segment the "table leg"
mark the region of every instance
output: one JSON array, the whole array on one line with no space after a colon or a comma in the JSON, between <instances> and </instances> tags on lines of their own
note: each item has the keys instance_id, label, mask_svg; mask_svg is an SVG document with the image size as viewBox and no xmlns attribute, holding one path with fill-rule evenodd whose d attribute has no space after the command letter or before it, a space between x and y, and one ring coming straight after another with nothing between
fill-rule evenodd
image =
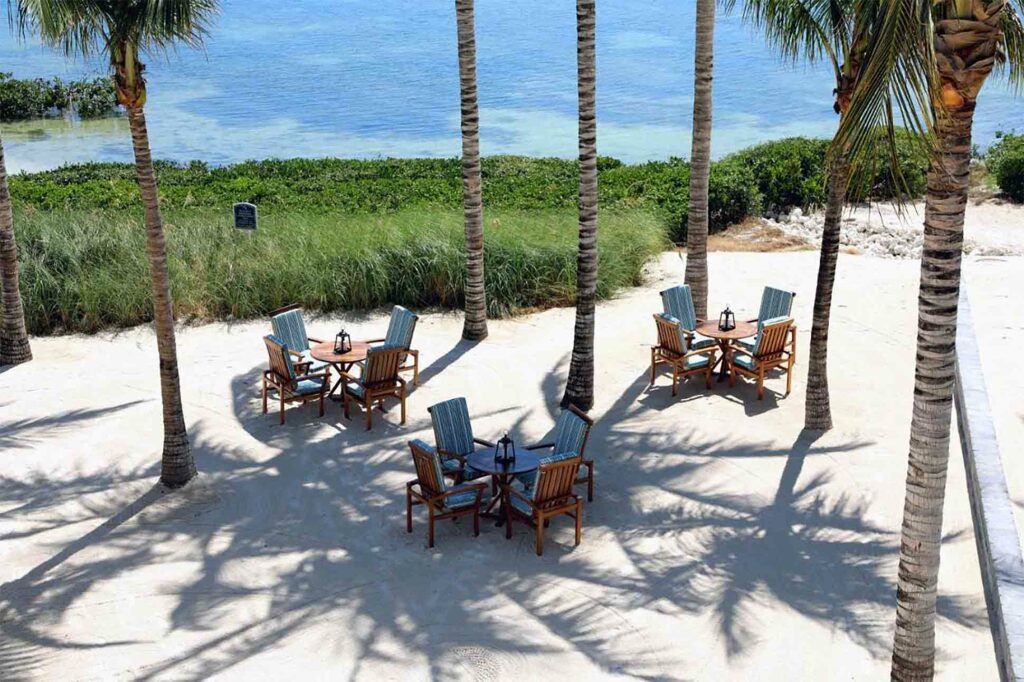
<instances>
[{"instance_id":1,"label":"table leg","mask_svg":"<svg viewBox=\"0 0 1024 682\"><path fill-rule=\"evenodd\" d=\"M500 527L504 525L506 521L505 504L507 503L506 498L505 486L511 482L511 476L495 474L492 476L498 480L498 495L494 496L486 508L480 515L487 518L491 518L496 520L495 526ZM496 511L492 511L496 504L498 508Z\"/></svg>"},{"instance_id":2,"label":"table leg","mask_svg":"<svg viewBox=\"0 0 1024 682\"><path fill-rule=\"evenodd\" d=\"M721 366L719 371L718 380L719 383L726 381L729 373L725 358L728 345L728 341L719 340L718 343L720 350L721 356L717 361Z\"/></svg>"}]
</instances>

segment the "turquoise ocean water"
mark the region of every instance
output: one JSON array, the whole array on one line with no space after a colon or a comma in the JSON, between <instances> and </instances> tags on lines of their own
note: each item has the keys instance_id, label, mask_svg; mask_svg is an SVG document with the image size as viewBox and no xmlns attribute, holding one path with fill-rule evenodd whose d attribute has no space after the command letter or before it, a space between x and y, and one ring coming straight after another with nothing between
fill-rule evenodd
<instances>
[{"instance_id":1,"label":"turquoise ocean water","mask_svg":"<svg viewBox=\"0 0 1024 682\"><path fill-rule=\"evenodd\" d=\"M311 156L368 157L395 156L451 156L459 154L458 79L453 0L378 0L375 4L351 0L227 0L203 52L182 49L168 57L149 58L149 124L155 157L182 161L198 158L218 165L253 158ZM576 155L575 3L546 0L477 0L478 62L483 154L506 153L571 157ZM606 0L598 3L599 153L631 161L689 155L690 142L694 7L690 0ZM714 155L720 156L759 141L794 135L828 136L835 129L829 70L781 63L736 14L718 21L716 44ZM5 124L3 134L11 171L47 168L70 162L132 158L124 120L59 121ZM103 73L101 65L70 62L34 43L21 44L5 31L0 38L0 69L24 78ZM1001 81L986 89L977 114L976 141L984 147L998 129L1024 129L1024 98L1015 98Z\"/></svg>"}]
</instances>

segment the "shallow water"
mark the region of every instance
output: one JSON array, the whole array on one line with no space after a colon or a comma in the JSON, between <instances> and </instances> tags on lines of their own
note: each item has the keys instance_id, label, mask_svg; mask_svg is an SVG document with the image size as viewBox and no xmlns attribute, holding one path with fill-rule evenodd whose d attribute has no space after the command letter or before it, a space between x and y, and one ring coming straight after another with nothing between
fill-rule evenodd
<instances>
[{"instance_id":1,"label":"shallow water","mask_svg":"<svg viewBox=\"0 0 1024 682\"><path fill-rule=\"evenodd\" d=\"M183 49L167 58L150 58L148 119L156 158L224 163L253 158L309 156L451 156L459 154L458 80L453 1L381 0L373 6L352 0L292 0L225 0L204 53ZM511 153L570 157L576 154L575 14L572 2L479 0L476 7L483 154ZM609 0L598 5L599 152L630 161L690 155L694 3L675 0ZM720 156L758 141L798 134L828 136L835 126L828 69L783 64L766 49L761 39L735 15L719 17L716 50L714 154ZM61 120L3 125L8 165L12 171L48 168L70 162L131 159L125 121L74 122ZM100 64L71 63L37 45L21 45L5 32L0 40L0 69L24 78L102 73ZM985 146L998 129L1024 128L1024 104L1000 82L986 89L977 113L976 141Z\"/></svg>"}]
</instances>

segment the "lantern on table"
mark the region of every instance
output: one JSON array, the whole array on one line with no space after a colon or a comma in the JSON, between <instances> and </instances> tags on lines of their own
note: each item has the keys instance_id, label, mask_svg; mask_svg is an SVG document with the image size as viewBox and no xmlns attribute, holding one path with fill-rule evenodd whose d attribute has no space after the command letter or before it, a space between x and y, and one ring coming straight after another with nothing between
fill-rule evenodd
<instances>
[{"instance_id":1,"label":"lantern on table","mask_svg":"<svg viewBox=\"0 0 1024 682\"><path fill-rule=\"evenodd\" d=\"M495 445L494 460L496 464L500 464L506 467L510 465L514 465L516 458L514 442L509 436L507 430L502 437Z\"/></svg>"},{"instance_id":2,"label":"lantern on table","mask_svg":"<svg viewBox=\"0 0 1024 682\"><path fill-rule=\"evenodd\" d=\"M337 334L334 345L334 350L335 354L344 354L348 353L352 350L351 339L350 335L343 329Z\"/></svg>"},{"instance_id":3,"label":"lantern on table","mask_svg":"<svg viewBox=\"0 0 1024 682\"><path fill-rule=\"evenodd\" d=\"M729 331L735 329L735 318L734 314L728 306L720 315L718 328L722 331Z\"/></svg>"}]
</instances>

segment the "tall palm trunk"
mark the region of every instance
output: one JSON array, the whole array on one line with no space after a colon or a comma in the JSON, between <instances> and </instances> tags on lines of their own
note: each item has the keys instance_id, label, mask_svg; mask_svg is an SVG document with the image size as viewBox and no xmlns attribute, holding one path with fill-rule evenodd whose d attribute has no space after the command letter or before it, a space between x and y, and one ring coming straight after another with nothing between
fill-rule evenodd
<instances>
[{"instance_id":1,"label":"tall palm trunk","mask_svg":"<svg viewBox=\"0 0 1024 682\"><path fill-rule=\"evenodd\" d=\"M479 120L476 67L476 52L474 14L474 0L456 0L456 5L461 103L462 165L464 196L464 211L467 271L465 283L465 314L463 338L470 340L480 340L488 335L484 266L484 245L480 154L479 147Z\"/></svg>"},{"instance_id":2,"label":"tall palm trunk","mask_svg":"<svg viewBox=\"0 0 1024 682\"><path fill-rule=\"evenodd\" d=\"M708 288L707 242L709 228L708 219L710 159L712 124L712 92L715 12L715 0L697 0L696 9L695 74L689 200L685 281L690 286L697 318L707 318Z\"/></svg>"},{"instance_id":3,"label":"tall palm trunk","mask_svg":"<svg viewBox=\"0 0 1024 682\"><path fill-rule=\"evenodd\" d=\"M13 227L13 215L8 183L2 139L0 139L0 279L2 279L2 326L0 326L0 366L24 363L32 359L32 355L26 327L20 290L17 257L17 249Z\"/></svg>"},{"instance_id":4,"label":"tall palm trunk","mask_svg":"<svg viewBox=\"0 0 1024 682\"><path fill-rule=\"evenodd\" d=\"M596 71L596 0L577 0L577 49L579 120L578 126L580 175L579 190L579 236L577 270L577 293L574 338L570 367L565 393L561 402L563 406L573 405L583 410L590 410L594 401L594 360L595 304L598 268L597 231L598 197L597 192Z\"/></svg>"},{"instance_id":5,"label":"tall palm trunk","mask_svg":"<svg viewBox=\"0 0 1024 682\"><path fill-rule=\"evenodd\" d=\"M832 164L829 177L829 192L827 200L813 312L805 410L805 428L813 430L829 430L832 426L827 370L827 352L831 304L838 259L841 231L841 222L849 173L848 164L845 158L837 158Z\"/></svg>"},{"instance_id":6,"label":"tall palm trunk","mask_svg":"<svg viewBox=\"0 0 1024 682\"><path fill-rule=\"evenodd\" d=\"M177 487L185 484L197 474L187 434L181 399L171 294L165 240L156 181L151 155L143 106L128 107L128 116L136 165L137 178L143 203L147 255L149 260L160 373L163 414L164 438L161 467L161 482L170 487Z\"/></svg>"}]
</instances>

